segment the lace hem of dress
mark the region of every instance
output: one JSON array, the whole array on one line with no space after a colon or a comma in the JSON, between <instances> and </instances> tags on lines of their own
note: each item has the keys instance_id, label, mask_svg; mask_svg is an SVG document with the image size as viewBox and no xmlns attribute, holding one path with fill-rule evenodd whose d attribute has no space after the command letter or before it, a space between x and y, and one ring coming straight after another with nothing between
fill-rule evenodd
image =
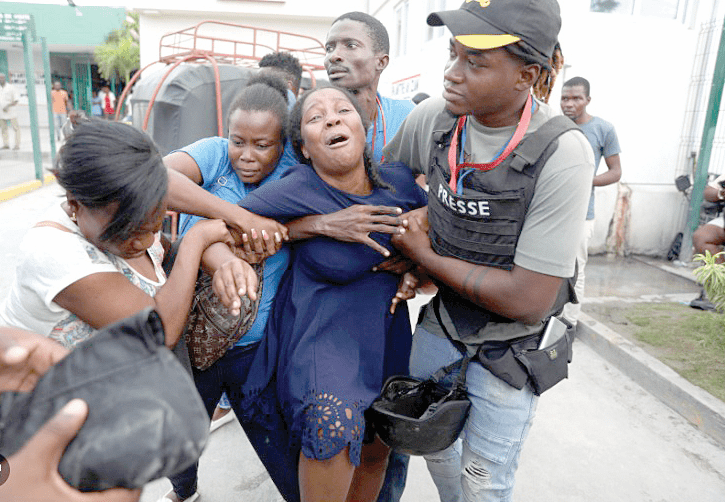
<instances>
[{"instance_id":1,"label":"lace hem of dress","mask_svg":"<svg viewBox=\"0 0 725 502\"><path fill-rule=\"evenodd\" d=\"M325 460L333 457L349 446L349 460L357 467L360 463L361 450L365 433L365 404L361 401L356 402L344 401L330 393L322 391L309 391L304 397L302 405L303 410L301 423L287 423L284 417L290 417L281 408L272 384L260 390L248 391L242 402L243 415L239 418L242 423L250 422L272 431L280 427L287 429L289 433L290 449L299 448L308 459Z\"/></svg>"},{"instance_id":2,"label":"lace hem of dress","mask_svg":"<svg viewBox=\"0 0 725 502\"><path fill-rule=\"evenodd\" d=\"M344 401L330 392L318 391L310 391L305 397L303 404L303 416L304 424L294 424L302 427L301 436L301 448L304 455L308 458L319 460L325 460L333 457L349 446L349 456L351 463L357 467L360 463L360 458L365 429L363 402L354 402Z\"/></svg>"}]
</instances>

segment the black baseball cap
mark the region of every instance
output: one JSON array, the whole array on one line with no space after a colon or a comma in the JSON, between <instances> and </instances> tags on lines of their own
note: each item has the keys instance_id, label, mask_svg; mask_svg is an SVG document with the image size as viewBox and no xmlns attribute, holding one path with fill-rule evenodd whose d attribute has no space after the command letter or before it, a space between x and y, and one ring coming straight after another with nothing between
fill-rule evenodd
<instances>
[{"instance_id":1,"label":"black baseball cap","mask_svg":"<svg viewBox=\"0 0 725 502\"><path fill-rule=\"evenodd\" d=\"M467 47L475 49L491 49L523 41L548 59L552 56L561 25L560 9L556 0L466 0L459 9L432 13L427 17L427 24L431 26L447 26L457 41Z\"/></svg>"}]
</instances>

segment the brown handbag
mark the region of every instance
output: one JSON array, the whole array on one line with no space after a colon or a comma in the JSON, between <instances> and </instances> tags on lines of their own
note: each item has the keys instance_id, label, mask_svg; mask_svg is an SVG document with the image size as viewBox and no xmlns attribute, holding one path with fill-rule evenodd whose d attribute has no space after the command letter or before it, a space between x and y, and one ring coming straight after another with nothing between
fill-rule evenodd
<instances>
[{"instance_id":1,"label":"brown handbag","mask_svg":"<svg viewBox=\"0 0 725 502\"><path fill-rule=\"evenodd\" d=\"M197 281L192 305L186 324L184 335L191 363L194 367L200 370L205 370L224 355L251 327L256 319L263 288L263 280L264 262L257 264L251 264L258 277L257 299L253 301L246 295L241 298L240 316L233 316L212 290L212 276L202 270Z\"/></svg>"}]
</instances>

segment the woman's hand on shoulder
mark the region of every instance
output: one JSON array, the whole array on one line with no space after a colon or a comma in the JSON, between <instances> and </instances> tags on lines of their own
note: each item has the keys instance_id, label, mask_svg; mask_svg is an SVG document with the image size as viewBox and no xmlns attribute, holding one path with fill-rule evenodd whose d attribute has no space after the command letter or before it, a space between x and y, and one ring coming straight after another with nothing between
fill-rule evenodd
<instances>
[{"instance_id":1,"label":"woman's hand on shoulder","mask_svg":"<svg viewBox=\"0 0 725 502\"><path fill-rule=\"evenodd\" d=\"M241 297L246 295L253 301L257 299L257 292L258 282L256 273L252 267L247 262L235 257L225 262L214 272L212 280L212 287L214 292L228 309L232 315L240 315Z\"/></svg>"}]
</instances>

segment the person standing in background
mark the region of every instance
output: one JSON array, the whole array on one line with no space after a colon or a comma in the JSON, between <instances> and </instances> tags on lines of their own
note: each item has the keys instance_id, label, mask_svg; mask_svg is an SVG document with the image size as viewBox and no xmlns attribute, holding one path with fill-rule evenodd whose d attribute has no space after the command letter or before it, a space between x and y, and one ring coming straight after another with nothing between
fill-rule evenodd
<instances>
[{"instance_id":1,"label":"person standing in background","mask_svg":"<svg viewBox=\"0 0 725 502\"><path fill-rule=\"evenodd\" d=\"M588 259L588 244L593 234L595 219L594 207L595 203L594 187L606 186L618 182L621 177L620 147L614 125L598 117L590 115L587 111L587 105L591 102L589 81L581 77L574 77L563 84L561 100L561 107L563 114L574 121L584 133L592 147L595 158L595 170L587 213L584 237L577 251L578 274L575 288L576 294L580 301L584 297L585 279L585 266ZM576 328L581 307L580 303L575 304L569 303L564 308L563 317ZM598 175L596 174L602 157L607 167L607 171Z\"/></svg>"},{"instance_id":2,"label":"person standing in background","mask_svg":"<svg viewBox=\"0 0 725 502\"><path fill-rule=\"evenodd\" d=\"M367 143L371 145L374 160L379 163L383 160L382 150L385 145L395 134L405 118L415 106L411 101L394 99L381 96L377 88L382 73L388 65L390 45L387 31L382 23L370 15L360 12L349 12L338 17L332 24L325 43L326 55L324 63L330 82L351 91L356 97L365 114L364 118L372 124L367 133Z\"/></svg>"},{"instance_id":3,"label":"person standing in background","mask_svg":"<svg viewBox=\"0 0 725 502\"><path fill-rule=\"evenodd\" d=\"M0 73L0 128L2 132L3 144L3 149L9 149L9 140L7 127L9 122L13 129L15 136L15 143L14 150L18 150L20 145L20 140L21 136L17 116L16 107L18 103L18 94L13 85L7 83L5 74Z\"/></svg>"},{"instance_id":4,"label":"person standing in background","mask_svg":"<svg viewBox=\"0 0 725 502\"><path fill-rule=\"evenodd\" d=\"M93 90L92 94L91 103L91 113L93 117L102 118L103 114L103 110L101 96L100 98L98 90Z\"/></svg>"},{"instance_id":5,"label":"person standing in background","mask_svg":"<svg viewBox=\"0 0 725 502\"><path fill-rule=\"evenodd\" d=\"M54 81L51 93L51 97L56 138L59 142L61 139L61 130L68 117L68 113L72 108L72 104L68 92L61 87L61 83L58 81Z\"/></svg>"},{"instance_id":6,"label":"person standing in background","mask_svg":"<svg viewBox=\"0 0 725 502\"><path fill-rule=\"evenodd\" d=\"M116 98L114 94L110 89L108 85L103 85L99 94L101 100L101 104L103 112L103 117L110 120L115 112Z\"/></svg>"},{"instance_id":7,"label":"person standing in background","mask_svg":"<svg viewBox=\"0 0 725 502\"><path fill-rule=\"evenodd\" d=\"M303 69L298 59L289 52L276 52L265 55L259 62L258 65L264 71L272 71L286 81L288 88L288 109L291 110L295 103L299 92Z\"/></svg>"}]
</instances>

